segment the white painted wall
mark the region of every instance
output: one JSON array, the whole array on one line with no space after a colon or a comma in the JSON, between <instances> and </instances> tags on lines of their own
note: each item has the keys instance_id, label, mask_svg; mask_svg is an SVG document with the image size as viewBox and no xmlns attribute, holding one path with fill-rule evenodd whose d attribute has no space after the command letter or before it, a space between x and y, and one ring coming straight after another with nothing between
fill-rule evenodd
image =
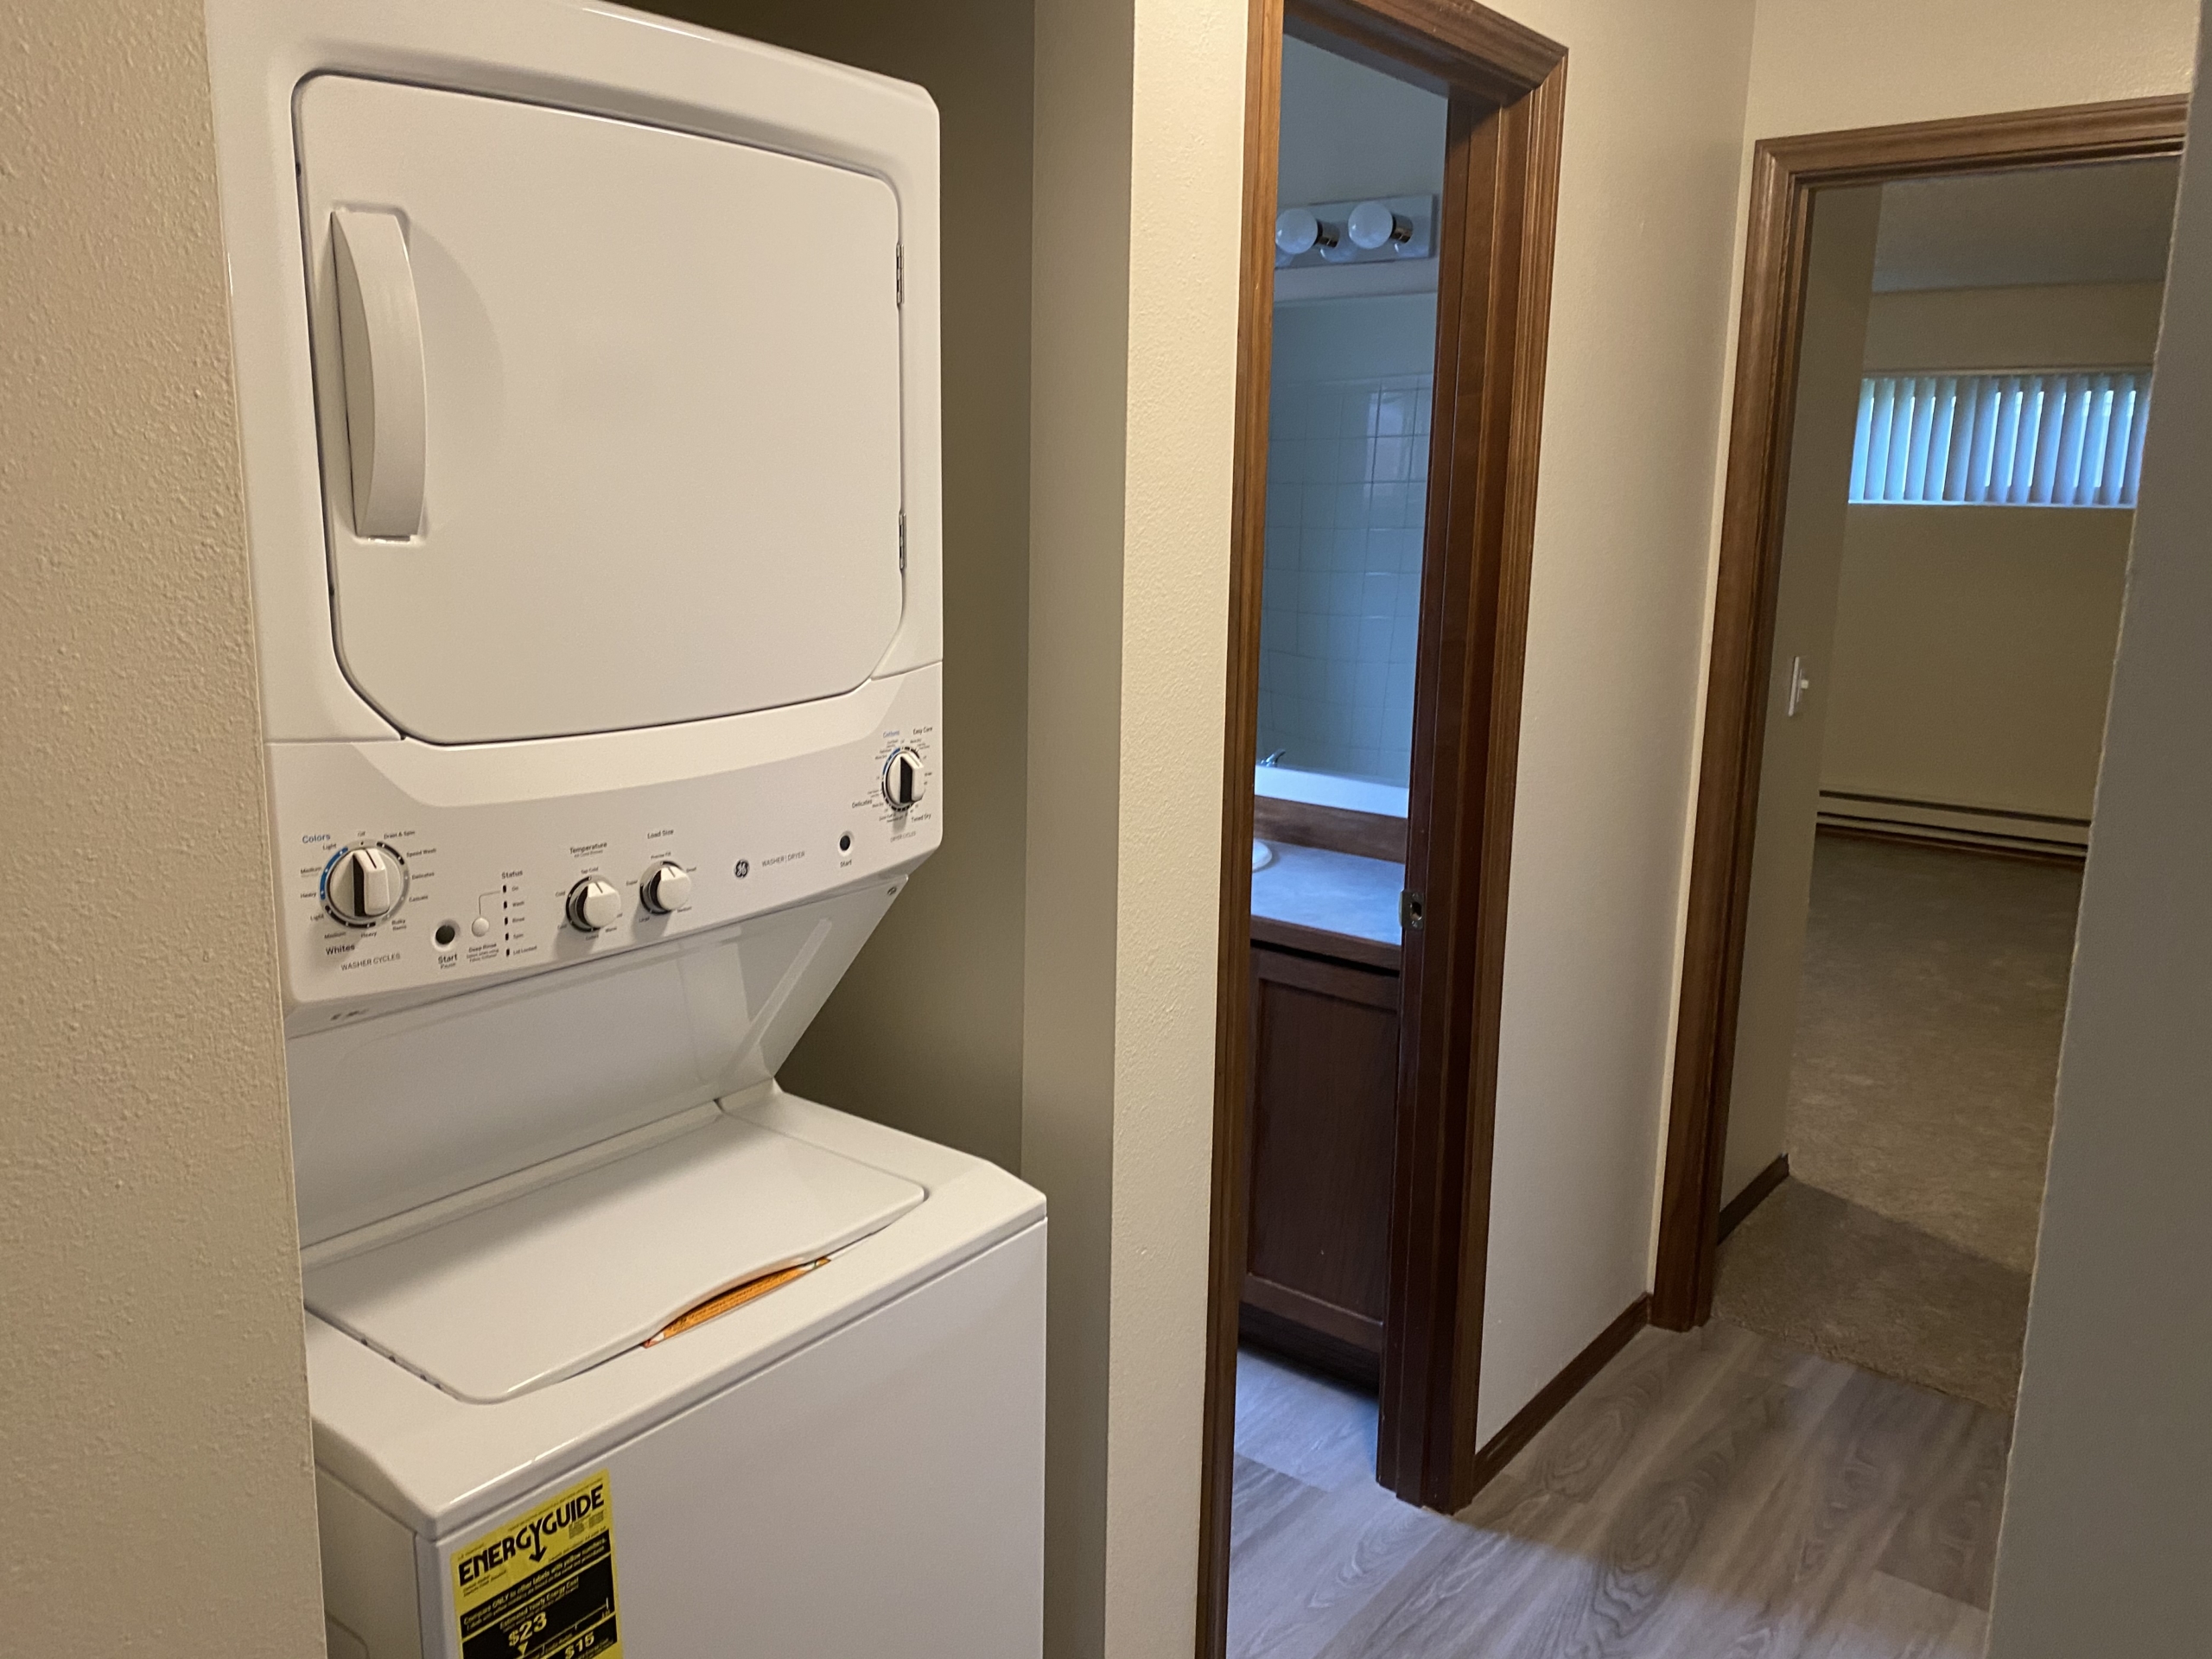
<instances>
[{"instance_id":1,"label":"white painted wall","mask_svg":"<svg viewBox=\"0 0 2212 1659\"><path fill-rule=\"evenodd\" d=\"M1851 506L1848 510L1831 702L1820 783L1825 790L2078 819L2090 818L2133 513L2120 509Z\"/></svg>"},{"instance_id":2,"label":"white painted wall","mask_svg":"<svg viewBox=\"0 0 2212 1659\"><path fill-rule=\"evenodd\" d=\"M1023 1170L1052 1202L1046 1594L1047 1650L1055 1656L1187 1654L1193 1629L1209 1211L1219 831L1246 18L1234 0L1043 0L1037 13L1031 484L1032 533ZM1205 226L1205 234L1154 235L1159 226Z\"/></svg>"},{"instance_id":3,"label":"white painted wall","mask_svg":"<svg viewBox=\"0 0 2212 1659\"><path fill-rule=\"evenodd\" d=\"M2184 168L2164 337L2061 1062L2056 1115L1992 1611L1991 1659L2071 1659L2084 1654L2189 1654L2205 1648L2202 1584L2212 1543L2212 869L2201 840L2212 798L2212 570L2203 554L2203 526L2212 517L2212 475L2202 461L2212 429L2212 180L2194 149Z\"/></svg>"},{"instance_id":4,"label":"white painted wall","mask_svg":"<svg viewBox=\"0 0 2212 1659\"><path fill-rule=\"evenodd\" d=\"M1733 1198L1785 1150L1789 1077L1812 873L1825 734L1839 695L1838 600L1847 555L1847 503L1881 200L1878 187L1823 193L1815 201L1767 707L1722 1189L1723 1202ZM1790 715L1793 670L1810 683Z\"/></svg>"},{"instance_id":5,"label":"white painted wall","mask_svg":"<svg viewBox=\"0 0 2212 1659\"><path fill-rule=\"evenodd\" d=\"M2156 348L2162 290L2158 283L1933 289L1875 294L1868 321L1865 365L1868 372L2042 368L2110 368L2150 365Z\"/></svg>"},{"instance_id":6,"label":"white painted wall","mask_svg":"<svg viewBox=\"0 0 2212 1659\"><path fill-rule=\"evenodd\" d=\"M196 0L22 0L0 20L10 67L0 94L0 841L16 877L0 951L0 1649L27 1656L227 1653L307 1659L324 1649L251 612L201 8Z\"/></svg>"}]
</instances>

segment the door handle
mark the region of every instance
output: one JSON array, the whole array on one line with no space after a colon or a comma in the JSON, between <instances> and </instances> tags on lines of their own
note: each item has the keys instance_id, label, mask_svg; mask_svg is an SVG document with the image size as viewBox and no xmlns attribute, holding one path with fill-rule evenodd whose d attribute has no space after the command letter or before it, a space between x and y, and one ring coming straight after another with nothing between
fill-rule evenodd
<instances>
[{"instance_id":1,"label":"door handle","mask_svg":"<svg viewBox=\"0 0 2212 1659\"><path fill-rule=\"evenodd\" d=\"M426 390L420 312L405 239L398 216L388 211L337 208L331 214L355 531L362 538L409 538L418 533L422 524L427 438Z\"/></svg>"}]
</instances>

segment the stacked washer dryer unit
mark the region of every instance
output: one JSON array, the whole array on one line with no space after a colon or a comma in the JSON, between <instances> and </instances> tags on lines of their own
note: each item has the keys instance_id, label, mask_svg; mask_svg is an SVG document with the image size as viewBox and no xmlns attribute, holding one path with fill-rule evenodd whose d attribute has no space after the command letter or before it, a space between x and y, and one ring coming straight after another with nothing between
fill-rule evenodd
<instances>
[{"instance_id":1,"label":"stacked washer dryer unit","mask_svg":"<svg viewBox=\"0 0 2212 1659\"><path fill-rule=\"evenodd\" d=\"M1040 1647L1044 1218L1039 1196L991 1166L781 1093L777 1068L940 831L936 112L917 88L614 9L555 0L210 0L210 43L263 677L326 1599L334 1655L405 1656L1033 1656Z\"/></svg>"}]
</instances>

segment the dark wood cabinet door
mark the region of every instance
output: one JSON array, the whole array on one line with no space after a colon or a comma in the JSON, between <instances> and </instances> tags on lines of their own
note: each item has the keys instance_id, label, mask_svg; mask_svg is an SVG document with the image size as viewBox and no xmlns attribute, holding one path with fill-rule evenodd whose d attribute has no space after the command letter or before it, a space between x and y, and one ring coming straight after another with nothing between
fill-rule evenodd
<instances>
[{"instance_id":1,"label":"dark wood cabinet door","mask_svg":"<svg viewBox=\"0 0 2212 1659\"><path fill-rule=\"evenodd\" d=\"M1360 1381L1373 1382L1379 1366L1387 1294L1399 1025L1398 974L1255 945L1252 950L1253 1084L1249 1106L1246 1268L1241 1325L1250 1338Z\"/></svg>"}]
</instances>

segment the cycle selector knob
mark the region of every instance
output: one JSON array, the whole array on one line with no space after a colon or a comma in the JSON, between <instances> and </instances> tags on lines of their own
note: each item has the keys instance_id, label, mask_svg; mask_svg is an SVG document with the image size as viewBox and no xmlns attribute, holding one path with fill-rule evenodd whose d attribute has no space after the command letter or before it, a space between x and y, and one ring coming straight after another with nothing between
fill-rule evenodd
<instances>
[{"instance_id":1,"label":"cycle selector knob","mask_svg":"<svg viewBox=\"0 0 2212 1659\"><path fill-rule=\"evenodd\" d=\"M921 799L926 782L922 757L912 747L903 747L892 753L883 770L882 791L886 801L895 812L906 812Z\"/></svg>"},{"instance_id":2,"label":"cycle selector knob","mask_svg":"<svg viewBox=\"0 0 2212 1659\"><path fill-rule=\"evenodd\" d=\"M621 919L625 907L621 893L615 887L602 878L588 877L578 881L571 889L567 900L567 914L571 925L582 931L595 932L611 927Z\"/></svg>"},{"instance_id":3,"label":"cycle selector knob","mask_svg":"<svg viewBox=\"0 0 2212 1659\"><path fill-rule=\"evenodd\" d=\"M323 899L327 911L335 919L348 926L368 927L396 912L406 896L408 880L404 861L390 847L378 843L347 848L336 855L326 868L323 883Z\"/></svg>"},{"instance_id":4,"label":"cycle selector knob","mask_svg":"<svg viewBox=\"0 0 2212 1659\"><path fill-rule=\"evenodd\" d=\"M690 874L674 863L664 862L649 870L640 881L641 899L647 910L657 915L664 915L682 907L688 900L692 885Z\"/></svg>"}]
</instances>

